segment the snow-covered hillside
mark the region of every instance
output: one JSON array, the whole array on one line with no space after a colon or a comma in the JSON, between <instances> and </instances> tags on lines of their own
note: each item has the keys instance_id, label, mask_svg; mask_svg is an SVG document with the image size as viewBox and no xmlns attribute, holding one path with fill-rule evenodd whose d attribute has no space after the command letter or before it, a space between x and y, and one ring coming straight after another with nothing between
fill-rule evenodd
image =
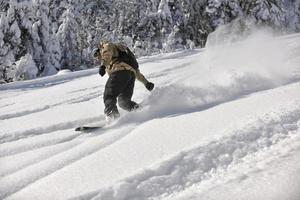
<instances>
[{"instance_id":1,"label":"snow-covered hillside","mask_svg":"<svg viewBox=\"0 0 300 200\"><path fill-rule=\"evenodd\" d=\"M157 87L150 93L137 81L133 99L142 103L144 107L141 111L133 113L120 112L122 116L114 125L91 133L74 132L74 128L80 125L99 122L104 118L102 98L106 78L100 77L95 69L57 75L29 81L0 85L0 199L14 200L53 199L133 200L150 199L181 200L212 199L298 200L300 196L300 34L276 38L265 32L258 32L234 44L216 34L211 36L207 48L148 57L139 60L141 70Z\"/></svg>"}]
</instances>

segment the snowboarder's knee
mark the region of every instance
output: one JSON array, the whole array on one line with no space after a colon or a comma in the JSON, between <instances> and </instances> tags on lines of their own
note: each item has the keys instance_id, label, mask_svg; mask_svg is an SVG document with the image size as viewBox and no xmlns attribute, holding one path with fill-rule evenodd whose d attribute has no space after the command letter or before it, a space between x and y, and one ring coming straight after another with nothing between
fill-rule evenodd
<instances>
[{"instance_id":1,"label":"snowboarder's knee","mask_svg":"<svg viewBox=\"0 0 300 200\"><path fill-rule=\"evenodd\" d=\"M119 107L120 107L125 110L129 110L130 104L130 100L129 100L122 98L118 98L118 103Z\"/></svg>"},{"instance_id":2,"label":"snowboarder's knee","mask_svg":"<svg viewBox=\"0 0 300 200\"><path fill-rule=\"evenodd\" d=\"M119 97L118 102L119 107L120 107L125 110L130 111L132 111L138 108L139 106L136 102L132 101L129 99L124 99L120 98Z\"/></svg>"}]
</instances>

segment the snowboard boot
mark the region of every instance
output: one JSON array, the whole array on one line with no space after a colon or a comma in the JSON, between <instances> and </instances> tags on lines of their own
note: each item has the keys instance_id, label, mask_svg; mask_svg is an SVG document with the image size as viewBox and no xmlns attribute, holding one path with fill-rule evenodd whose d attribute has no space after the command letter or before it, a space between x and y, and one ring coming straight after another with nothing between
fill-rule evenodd
<instances>
[{"instance_id":1,"label":"snowboard boot","mask_svg":"<svg viewBox=\"0 0 300 200\"><path fill-rule=\"evenodd\" d=\"M135 104L131 110L133 112L137 112L141 110L142 108L142 106L138 104Z\"/></svg>"},{"instance_id":2,"label":"snowboard boot","mask_svg":"<svg viewBox=\"0 0 300 200\"><path fill-rule=\"evenodd\" d=\"M105 115L106 124L110 124L118 118L120 117L120 116L119 112L112 112Z\"/></svg>"}]
</instances>

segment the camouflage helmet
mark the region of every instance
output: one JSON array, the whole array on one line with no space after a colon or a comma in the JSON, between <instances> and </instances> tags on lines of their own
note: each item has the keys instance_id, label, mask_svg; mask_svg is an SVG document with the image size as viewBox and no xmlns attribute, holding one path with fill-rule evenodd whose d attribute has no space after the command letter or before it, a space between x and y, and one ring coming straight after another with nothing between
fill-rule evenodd
<instances>
[{"instance_id":1,"label":"camouflage helmet","mask_svg":"<svg viewBox=\"0 0 300 200\"><path fill-rule=\"evenodd\" d=\"M102 41L101 41L98 48L100 49L100 50L104 48L105 45L109 43L109 41L104 40Z\"/></svg>"}]
</instances>

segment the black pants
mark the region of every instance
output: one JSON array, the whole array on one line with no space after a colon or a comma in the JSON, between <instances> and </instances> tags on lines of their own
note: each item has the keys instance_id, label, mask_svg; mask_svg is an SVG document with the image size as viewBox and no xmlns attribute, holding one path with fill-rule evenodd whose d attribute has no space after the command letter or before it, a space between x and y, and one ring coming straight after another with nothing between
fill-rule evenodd
<instances>
[{"instance_id":1,"label":"black pants","mask_svg":"<svg viewBox=\"0 0 300 200\"><path fill-rule=\"evenodd\" d=\"M125 110L130 111L137 108L138 104L131 100L133 93L135 80L135 76L133 72L126 70L121 70L123 71L118 71L111 74L106 83L105 87L104 96L104 100L105 108L104 113L109 116L118 117L119 113L116 104L118 99L118 102L119 106Z\"/></svg>"}]
</instances>

